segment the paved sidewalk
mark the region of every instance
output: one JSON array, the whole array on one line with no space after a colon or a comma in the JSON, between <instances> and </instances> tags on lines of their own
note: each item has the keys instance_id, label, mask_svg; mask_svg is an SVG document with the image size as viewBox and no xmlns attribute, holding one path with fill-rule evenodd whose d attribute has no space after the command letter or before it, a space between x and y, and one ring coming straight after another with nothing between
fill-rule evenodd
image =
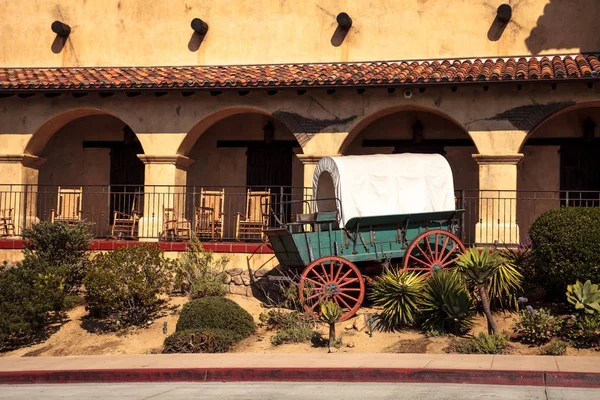
<instances>
[{"instance_id":1,"label":"paved sidewalk","mask_svg":"<svg viewBox=\"0 0 600 400\"><path fill-rule=\"evenodd\" d=\"M534 356L426 354L275 354L230 353L226 354L187 354L44 357L0 357L0 383L114 382L222 381L349 381L477 383L516 384L588 387L600 387L600 357Z\"/></svg>"}]
</instances>

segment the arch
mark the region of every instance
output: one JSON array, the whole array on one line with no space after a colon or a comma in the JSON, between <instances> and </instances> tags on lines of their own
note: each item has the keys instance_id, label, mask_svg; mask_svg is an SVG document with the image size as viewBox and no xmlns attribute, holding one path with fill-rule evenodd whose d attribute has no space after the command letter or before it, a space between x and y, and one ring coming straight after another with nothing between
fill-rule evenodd
<instances>
[{"instance_id":1,"label":"arch","mask_svg":"<svg viewBox=\"0 0 600 400\"><path fill-rule=\"evenodd\" d=\"M62 112L50 118L39 127L35 131L25 147L24 154L36 156L41 156L47 144L54 135L62 128L70 122L83 117L95 115L107 115L118 119L128 126L130 125L121 117L110 112L97 108L78 108ZM140 142L143 149L143 143Z\"/></svg>"},{"instance_id":2,"label":"arch","mask_svg":"<svg viewBox=\"0 0 600 400\"><path fill-rule=\"evenodd\" d=\"M218 122L228 117L241 114L252 113L265 115L275 119L272 114L261 108L250 106L241 106L237 107L226 108L207 115L197 123L188 131L178 147L177 154L185 156L188 156L195 144L205 131Z\"/></svg>"},{"instance_id":3,"label":"arch","mask_svg":"<svg viewBox=\"0 0 600 400\"><path fill-rule=\"evenodd\" d=\"M378 119L400 112L409 111L429 112L437 115L449 121L458 127L472 140L475 147L477 147L476 143L463 125L453 118L445 113L435 108L423 106L405 105L398 106L390 107L376 111L364 116L351 125L347 136L342 143L338 151L339 154L345 154L352 143L356 139L360 132Z\"/></svg>"},{"instance_id":4,"label":"arch","mask_svg":"<svg viewBox=\"0 0 600 400\"><path fill-rule=\"evenodd\" d=\"M583 102L563 108L555 112L544 118L535 125L527 134L524 138L519 147L519 153L523 153L523 148L528 140L533 136L547 123L559 117L560 116L573 111L581 109L586 108L600 107L600 101L587 101Z\"/></svg>"}]
</instances>

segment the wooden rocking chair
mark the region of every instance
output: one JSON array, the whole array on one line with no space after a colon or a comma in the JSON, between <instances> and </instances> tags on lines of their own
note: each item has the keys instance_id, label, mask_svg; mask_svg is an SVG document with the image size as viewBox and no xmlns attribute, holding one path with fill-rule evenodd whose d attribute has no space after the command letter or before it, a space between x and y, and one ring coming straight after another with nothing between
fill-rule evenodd
<instances>
[{"instance_id":1,"label":"wooden rocking chair","mask_svg":"<svg viewBox=\"0 0 600 400\"><path fill-rule=\"evenodd\" d=\"M13 218L13 209L4 209L0 211L0 237L8 237L15 236L15 228Z\"/></svg>"},{"instance_id":2,"label":"wooden rocking chair","mask_svg":"<svg viewBox=\"0 0 600 400\"><path fill-rule=\"evenodd\" d=\"M136 192L133 196L133 198L130 215L119 211L114 211L113 216L113 224L111 228L111 238L129 238L133 239L137 237L139 221L142 215L142 213L138 211L140 193Z\"/></svg>"},{"instance_id":3,"label":"wooden rocking chair","mask_svg":"<svg viewBox=\"0 0 600 400\"><path fill-rule=\"evenodd\" d=\"M180 220L177 214L177 210L172 207L167 208L163 207L163 230L160 236L164 240L187 240L191 239L191 223L186 220Z\"/></svg>"},{"instance_id":4,"label":"wooden rocking chair","mask_svg":"<svg viewBox=\"0 0 600 400\"><path fill-rule=\"evenodd\" d=\"M65 189L58 186L58 195L57 208L51 210L51 222L61 222L67 224L76 224L82 221L82 187L74 189Z\"/></svg>"},{"instance_id":5,"label":"wooden rocking chair","mask_svg":"<svg viewBox=\"0 0 600 400\"><path fill-rule=\"evenodd\" d=\"M224 202L225 190L215 191L210 191L201 189L200 194L200 206L196 207L195 211L194 230L195 235L200 239L208 239L213 240L222 239L224 233L223 229L224 221Z\"/></svg>"},{"instance_id":6,"label":"wooden rocking chair","mask_svg":"<svg viewBox=\"0 0 600 400\"><path fill-rule=\"evenodd\" d=\"M245 214L236 213L236 223L235 238L239 240L255 239L266 241L266 236L263 231L269 224L269 210L271 199L270 189L266 191L253 191L249 188L247 192Z\"/></svg>"}]
</instances>

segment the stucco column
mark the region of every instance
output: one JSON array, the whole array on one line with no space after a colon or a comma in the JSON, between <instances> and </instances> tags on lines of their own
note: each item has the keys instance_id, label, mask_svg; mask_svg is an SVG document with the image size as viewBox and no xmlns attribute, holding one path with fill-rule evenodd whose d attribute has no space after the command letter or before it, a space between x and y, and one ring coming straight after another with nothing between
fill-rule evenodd
<instances>
[{"instance_id":1,"label":"stucco column","mask_svg":"<svg viewBox=\"0 0 600 400\"><path fill-rule=\"evenodd\" d=\"M145 177L143 215L139 223L139 233L140 240L151 241L157 241L162 230L163 214L164 208L175 208L180 221L189 221L193 216L186 208L186 195L185 188L187 177L187 169L194 161L187 157L179 155L149 155L141 154L137 156L145 163Z\"/></svg>"},{"instance_id":2,"label":"stucco column","mask_svg":"<svg viewBox=\"0 0 600 400\"><path fill-rule=\"evenodd\" d=\"M475 243L483 245L488 245L496 243L500 245L507 244L514 244L519 242L519 228L516 221L517 201L517 165L523 159L523 154L488 155L477 154L473 156L479 166L479 221L476 226Z\"/></svg>"},{"instance_id":3,"label":"stucco column","mask_svg":"<svg viewBox=\"0 0 600 400\"><path fill-rule=\"evenodd\" d=\"M28 227L39 221L37 214L37 189L39 170L40 165L46 160L43 158L25 154L14 154L10 155L0 155L0 193L0 210L5 213L10 211L14 225L14 232L15 236L20 235L23 228Z\"/></svg>"}]
</instances>

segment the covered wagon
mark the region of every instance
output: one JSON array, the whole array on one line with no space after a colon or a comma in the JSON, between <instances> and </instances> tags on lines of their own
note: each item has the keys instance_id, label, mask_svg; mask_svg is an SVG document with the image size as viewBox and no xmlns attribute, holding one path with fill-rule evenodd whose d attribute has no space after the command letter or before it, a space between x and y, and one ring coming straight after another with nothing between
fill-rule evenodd
<instances>
[{"instance_id":1,"label":"covered wagon","mask_svg":"<svg viewBox=\"0 0 600 400\"><path fill-rule=\"evenodd\" d=\"M381 265L430 274L437 270L451 266L464 247L458 236L463 210L456 210L452 171L446 159L439 154L406 154L323 157L316 167L313 179L314 198L305 204L305 214L299 214L294 222L265 230L277 258L282 266L302 269L299 285L299 295L308 313L316 316L320 302L330 300L336 302L344 311L341 321L348 319L358 310L365 296L364 272Z\"/></svg>"}]
</instances>

